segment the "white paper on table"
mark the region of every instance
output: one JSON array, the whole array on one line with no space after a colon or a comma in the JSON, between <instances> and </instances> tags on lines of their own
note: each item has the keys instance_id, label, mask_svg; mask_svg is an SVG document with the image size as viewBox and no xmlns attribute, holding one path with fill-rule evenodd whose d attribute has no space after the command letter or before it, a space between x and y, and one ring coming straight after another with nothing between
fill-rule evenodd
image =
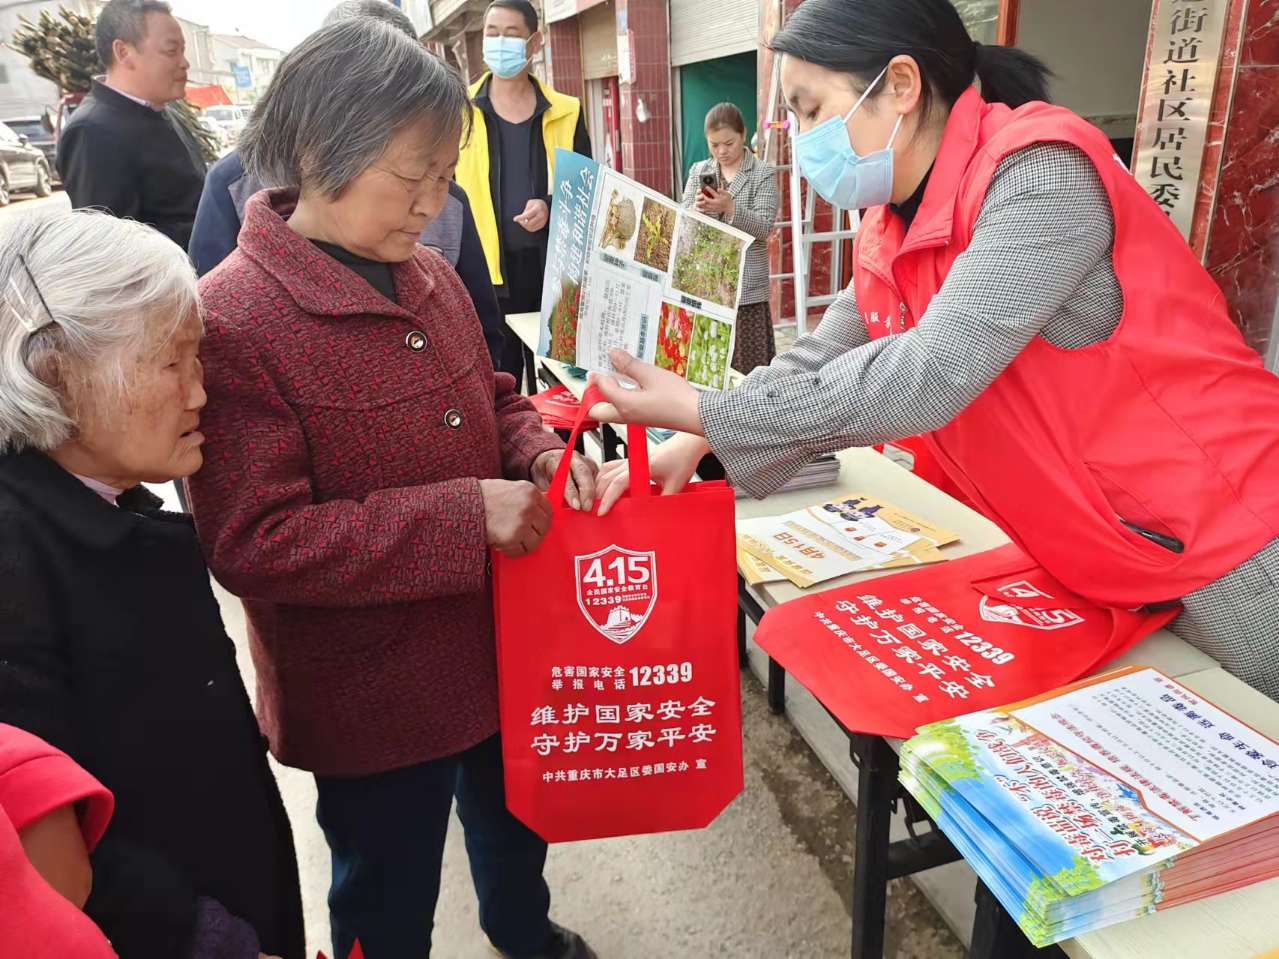
<instances>
[{"instance_id":1,"label":"white paper on table","mask_svg":"<svg viewBox=\"0 0 1279 959\"><path fill-rule=\"evenodd\" d=\"M886 521L876 516L862 516L854 521L847 520L838 513L832 513L820 507L809 507L806 512L832 530L841 540L846 541L849 549L884 560L894 558L922 537L916 534L896 528Z\"/></svg>"},{"instance_id":2,"label":"white paper on table","mask_svg":"<svg viewBox=\"0 0 1279 959\"><path fill-rule=\"evenodd\" d=\"M873 568L883 562L883 558L866 549L854 549L841 537L833 536L819 523L801 521L804 513L740 520L736 527L740 536L753 540L756 545L774 555L790 568L803 571L804 577L814 582L820 582L855 572Z\"/></svg>"}]
</instances>

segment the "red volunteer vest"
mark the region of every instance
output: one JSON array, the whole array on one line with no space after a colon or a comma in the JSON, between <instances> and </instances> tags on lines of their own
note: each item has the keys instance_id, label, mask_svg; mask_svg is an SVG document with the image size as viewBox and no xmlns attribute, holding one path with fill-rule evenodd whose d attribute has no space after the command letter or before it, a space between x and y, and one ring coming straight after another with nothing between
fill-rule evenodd
<instances>
[{"instance_id":1,"label":"red volunteer vest","mask_svg":"<svg viewBox=\"0 0 1279 959\"><path fill-rule=\"evenodd\" d=\"M1062 350L1038 336L986 390L948 425L922 438L931 454L970 500L1064 585L1099 604L1128 608L1181 597L1231 570L1279 535L1279 378L1268 372L1229 319L1221 292L1166 216L1131 177L1100 132L1068 110L1034 102L1017 109L988 104L970 88L952 110L920 211L907 235L900 220L881 207L869 211L858 234L854 278L858 304L872 339L912 329L968 244L992 176L1001 158L1037 142L1066 142L1084 151L1095 165L1114 210L1113 263L1126 305L1119 326L1108 340L1082 349ZM1120 519L1184 543L1180 555L1129 530Z\"/></svg>"}]
</instances>

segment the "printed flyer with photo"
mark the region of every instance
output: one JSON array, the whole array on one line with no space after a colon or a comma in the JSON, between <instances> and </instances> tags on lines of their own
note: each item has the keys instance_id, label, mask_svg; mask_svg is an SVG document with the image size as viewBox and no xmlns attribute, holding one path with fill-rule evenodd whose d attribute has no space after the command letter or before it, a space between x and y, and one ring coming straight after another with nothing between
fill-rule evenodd
<instances>
[{"instance_id":1,"label":"printed flyer with photo","mask_svg":"<svg viewBox=\"0 0 1279 959\"><path fill-rule=\"evenodd\" d=\"M874 497L858 494L843 499L827 502L783 515L742 520L737 523L738 547L781 574L803 589L854 572L898 568L942 561L941 547L957 541L959 536Z\"/></svg>"},{"instance_id":2,"label":"printed flyer with photo","mask_svg":"<svg viewBox=\"0 0 1279 959\"><path fill-rule=\"evenodd\" d=\"M638 358L680 375L698 389L724 389L728 384L746 251L751 236L680 205L620 174L578 154L557 149L548 256L543 286L539 354L586 370L612 372L608 350L620 347Z\"/></svg>"},{"instance_id":3,"label":"printed flyer with photo","mask_svg":"<svg viewBox=\"0 0 1279 959\"><path fill-rule=\"evenodd\" d=\"M1279 744L1155 669L1127 667L1033 699L924 726L902 749L902 781L1038 947L1101 927L1279 875Z\"/></svg>"}]
</instances>

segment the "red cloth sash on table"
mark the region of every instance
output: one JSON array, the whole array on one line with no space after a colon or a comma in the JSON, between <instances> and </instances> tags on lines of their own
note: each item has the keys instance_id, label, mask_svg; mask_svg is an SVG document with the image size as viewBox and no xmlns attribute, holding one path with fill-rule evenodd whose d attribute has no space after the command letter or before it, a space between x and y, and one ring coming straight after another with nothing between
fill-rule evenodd
<instances>
[{"instance_id":1,"label":"red cloth sash on table","mask_svg":"<svg viewBox=\"0 0 1279 959\"><path fill-rule=\"evenodd\" d=\"M517 560L493 553L501 718L507 808L547 841L557 842L705 827L740 793L743 783L740 688L736 644L734 493L722 482L696 482L674 496L651 495L644 427L629 426L631 489L604 518L574 510L563 504L570 457L564 458L549 494L554 513L551 529L534 552ZM569 448L583 428L586 412L600 399L593 386L584 398Z\"/></svg>"},{"instance_id":2,"label":"red cloth sash on table","mask_svg":"<svg viewBox=\"0 0 1279 959\"><path fill-rule=\"evenodd\" d=\"M568 388L561 384L539 392L529 397L530 402L536 407L546 427L557 430L573 430L582 405ZM586 419L583 428L588 431L596 429L599 425L595 420Z\"/></svg>"},{"instance_id":3,"label":"red cloth sash on table","mask_svg":"<svg viewBox=\"0 0 1279 959\"><path fill-rule=\"evenodd\" d=\"M1103 608L1070 592L1013 544L960 559L821 592L777 606L766 614L754 636L757 643L820 701L849 731L907 738L922 724L1016 701L1059 687L1093 672L1175 617L1180 609L1146 612Z\"/></svg>"}]
</instances>

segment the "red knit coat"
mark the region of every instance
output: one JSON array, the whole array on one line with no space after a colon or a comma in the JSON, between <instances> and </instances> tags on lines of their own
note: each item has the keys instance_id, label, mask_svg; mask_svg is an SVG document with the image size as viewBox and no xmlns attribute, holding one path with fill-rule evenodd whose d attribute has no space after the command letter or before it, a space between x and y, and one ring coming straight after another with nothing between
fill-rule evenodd
<instances>
[{"instance_id":1,"label":"red knit coat","mask_svg":"<svg viewBox=\"0 0 1279 959\"><path fill-rule=\"evenodd\" d=\"M477 315L462 283L441 255L420 246L413 260L392 266L398 305L286 226L294 198L275 190L250 199L237 251L199 283L208 326L202 352L209 401L202 415L205 466L189 483L192 507L210 567L219 581L244 600L257 675L259 719L278 760L324 776L365 775L457 753L493 735L498 727L496 666L481 478L528 479L533 459L561 446L507 374L494 374Z\"/></svg>"}]
</instances>

